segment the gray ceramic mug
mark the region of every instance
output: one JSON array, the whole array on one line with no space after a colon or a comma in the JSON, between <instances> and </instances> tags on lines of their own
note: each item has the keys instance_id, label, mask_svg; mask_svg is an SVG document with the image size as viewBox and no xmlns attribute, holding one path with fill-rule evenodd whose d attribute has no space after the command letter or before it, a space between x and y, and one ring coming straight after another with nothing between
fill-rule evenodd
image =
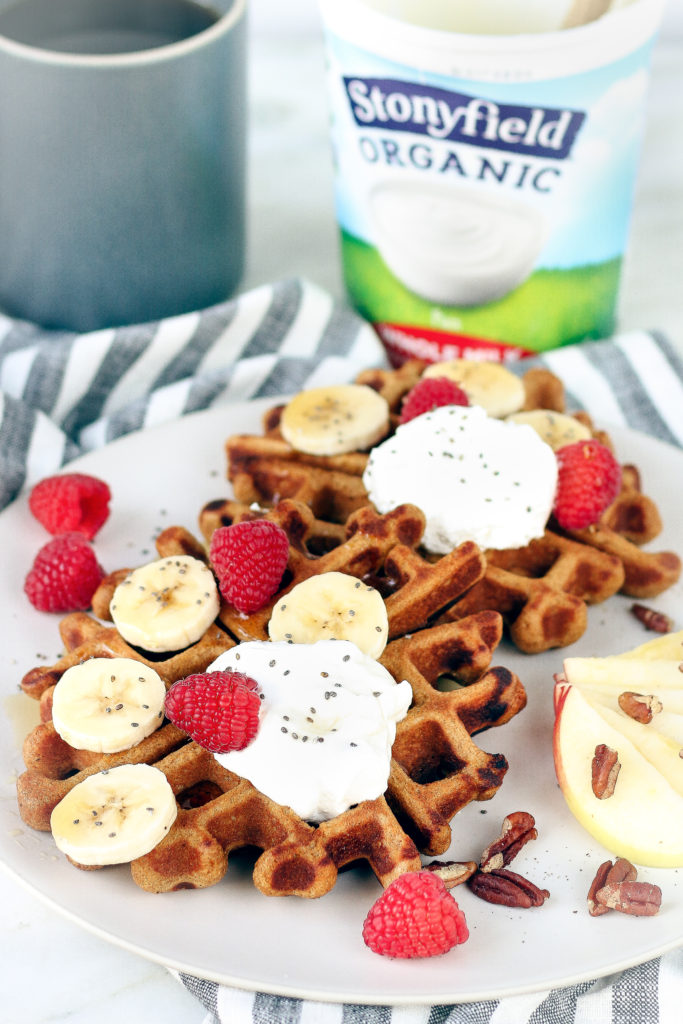
<instances>
[{"instance_id":1,"label":"gray ceramic mug","mask_svg":"<svg viewBox=\"0 0 683 1024\"><path fill-rule=\"evenodd\" d=\"M0 311L50 327L83 331L155 319L204 307L229 297L239 282L244 264L246 111L246 0L110 0L0 0ZM67 25L54 20L61 5L68 12Z\"/></svg>"}]
</instances>

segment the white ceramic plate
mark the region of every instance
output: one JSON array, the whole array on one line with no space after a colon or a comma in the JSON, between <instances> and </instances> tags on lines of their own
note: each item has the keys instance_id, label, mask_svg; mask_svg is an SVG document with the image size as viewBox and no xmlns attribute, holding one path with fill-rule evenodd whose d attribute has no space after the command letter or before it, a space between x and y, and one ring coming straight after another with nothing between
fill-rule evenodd
<instances>
[{"instance_id":1,"label":"white ceramic plate","mask_svg":"<svg viewBox=\"0 0 683 1024\"><path fill-rule=\"evenodd\" d=\"M0 716L0 860L23 883L58 910L100 936L151 959L192 974L247 989L333 1001L382 1004L463 1002L564 985L623 969L683 943L683 871L642 869L639 877L662 885L663 905L658 917L637 919L613 913L594 920L586 911L586 894L596 868L608 854L587 835L567 811L554 777L551 747L553 673L561 667L564 651L526 657L502 644L494 661L517 671L528 691L528 707L511 723L478 736L482 748L506 754L511 767L500 791L491 802L471 805L456 817L450 859L474 859L496 834L506 813L524 809L535 815L540 838L523 849L514 867L552 893L543 908L516 912L479 901L464 887L455 890L472 932L468 942L445 956L423 961L393 961L373 954L362 944L361 929L366 912L380 891L372 873L361 868L343 871L333 892L317 901L266 898L253 887L247 857L235 854L224 882L208 890L149 895L134 886L127 866L84 873L74 868L56 850L49 835L30 831L18 818L13 781L22 770L21 739L34 720L35 704L16 690L22 674L39 662L52 663L59 655L58 617L34 612L22 594L23 579L38 547L48 539L21 499L0 515L0 550L4 551L0 590L5 638L0 650L3 712ZM108 480L113 492L112 515L95 542L105 570L138 564L154 556L153 535L174 522L196 531L197 512L205 501L228 494L222 441L231 433L259 429L261 412L274 401L270 400L216 409L130 436L77 461L74 466ZM630 430L610 429L620 459L640 466L646 491L658 501L665 525L664 534L649 547L683 551L678 483L683 475L683 452ZM568 651L577 655L618 653L653 637L629 613L630 600L618 597L590 610L588 633ZM681 583L653 603L674 618L681 613Z\"/></svg>"}]
</instances>

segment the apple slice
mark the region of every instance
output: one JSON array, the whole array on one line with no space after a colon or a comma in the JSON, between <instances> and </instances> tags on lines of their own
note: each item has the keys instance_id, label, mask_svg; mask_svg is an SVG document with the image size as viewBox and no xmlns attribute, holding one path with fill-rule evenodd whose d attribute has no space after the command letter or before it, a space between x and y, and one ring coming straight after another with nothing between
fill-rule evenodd
<instances>
[{"instance_id":1,"label":"apple slice","mask_svg":"<svg viewBox=\"0 0 683 1024\"><path fill-rule=\"evenodd\" d=\"M662 635L646 642L631 650L615 656L621 659L635 658L654 659L662 659L683 660L683 630Z\"/></svg>"},{"instance_id":2,"label":"apple slice","mask_svg":"<svg viewBox=\"0 0 683 1024\"><path fill-rule=\"evenodd\" d=\"M568 683L578 686L590 700L611 708L623 715L618 703L619 696L627 691L653 696L658 699L664 710L654 715L649 730L669 735L683 747L683 676L679 662L670 660L624 659L617 657L601 658L567 658L564 663L564 675Z\"/></svg>"},{"instance_id":3,"label":"apple slice","mask_svg":"<svg viewBox=\"0 0 683 1024\"><path fill-rule=\"evenodd\" d=\"M683 693L683 673L680 668L681 660L665 659L623 658L619 656L598 658L566 658L564 662L564 674L571 685L594 688L598 690L604 689L608 692L622 692L629 689L649 694L660 690L666 691L671 696L677 693Z\"/></svg>"},{"instance_id":4,"label":"apple slice","mask_svg":"<svg viewBox=\"0 0 683 1024\"><path fill-rule=\"evenodd\" d=\"M657 867L683 867L683 796L680 783L671 785L683 775L683 763L676 743L657 732L645 733L647 743L639 739L639 732L649 728L588 699L581 689L560 676L555 686L555 703L556 713L553 742L556 773L561 790L572 813L589 833L614 855L624 857L636 864ZM600 800L594 795L591 783L591 766L596 747L602 743L617 751L621 766L613 796Z\"/></svg>"},{"instance_id":5,"label":"apple slice","mask_svg":"<svg viewBox=\"0 0 683 1024\"><path fill-rule=\"evenodd\" d=\"M566 658L563 675L557 678L554 695L555 704L554 753L557 778L569 808L581 824L612 853L646 866L683 866L683 642L683 630L656 638L622 654L600 658ZM621 767L613 795L600 801L592 791L592 761L596 746L603 743L617 751ZM634 720L619 706L619 696L626 691L652 695L663 705L647 725Z\"/></svg>"}]
</instances>

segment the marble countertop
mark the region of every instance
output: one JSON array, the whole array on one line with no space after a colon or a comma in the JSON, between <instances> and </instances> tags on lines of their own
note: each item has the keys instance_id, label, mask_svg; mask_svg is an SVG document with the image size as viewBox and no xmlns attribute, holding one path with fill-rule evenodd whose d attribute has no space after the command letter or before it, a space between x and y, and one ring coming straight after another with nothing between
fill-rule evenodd
<instances>
[{"instance_id":1,"label":"marble countertop","mask_svg":"<svg viewBox=\"0 0 683 1024\"><path fill-rule=\"evenodd\" d=\"M303 275L343 300L333 208L332 179L323 78L323 53L318 33L286 37L260 33L251 39L250 223L248 265L242 288L294 275ZM4 1024L93 1024L115 1024L122 1020L198 1024L205 1019L205 1011L163 966L148 962L85 931L44 904L0 870L0 903L3 907L0 944L4 996L2 1016ZM683 228L683 39L661 38L655 48L647 129L634 209L631 241L623 278L619 311L619 328L658 328L667 333L683 354L683 307L680 278Z\"/></svg>"}]
</instances>

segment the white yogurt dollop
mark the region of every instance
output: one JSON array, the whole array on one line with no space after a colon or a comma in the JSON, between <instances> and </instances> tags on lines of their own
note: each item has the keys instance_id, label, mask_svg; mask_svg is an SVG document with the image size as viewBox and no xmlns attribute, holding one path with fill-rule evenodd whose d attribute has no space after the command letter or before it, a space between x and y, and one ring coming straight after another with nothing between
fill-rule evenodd
<instances>
[{"instance_id":1,"label":"white yogurt dollop","mask_svg":"<svg viewBox=\"0 0 683 1024\"><path fill-rule=\"evenodd\" d=\"M263 694L257 737L245 749L215 756L220 765L249 780L256 788L276 802L291 807L303 820L319 822L337 816L358 802L378 798L386 789L397 722L404 718L412 700L412 690L407 680L397 684L387 670L347 640L322 640L312 644L267 641L243 643L219 656L209 669L239 671L256 680Z\"/></svg>"},{"instance_id":2,"label":"white yogurt dollop","mask_svg":"<svg viewBox=\"0 0 683 1024\"><path fill-rule=\"evenodd\" d=\"M419 416L398 428L393 436L373 449L362 480L372 502L382 514L404 503L413 503L423 510L427 521L423 544L431 553L444 554L468 539L483 548L504 549L522 546L542 535L553 504L557 480L557 463L553 451L530 426L490 418L480 406L445 406Z\"/></svg>"}]
</instances>

